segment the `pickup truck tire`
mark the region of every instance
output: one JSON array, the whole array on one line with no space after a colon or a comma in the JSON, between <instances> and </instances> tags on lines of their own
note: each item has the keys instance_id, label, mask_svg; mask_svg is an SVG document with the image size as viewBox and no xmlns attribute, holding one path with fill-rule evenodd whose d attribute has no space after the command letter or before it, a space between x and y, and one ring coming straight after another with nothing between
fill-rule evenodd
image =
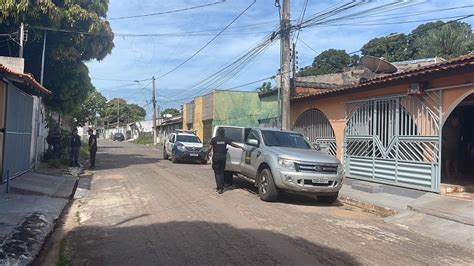
<instances>
[{"instance_id":1,"label":"pickup truck tire","mask_svg":"<svg viewBox=\"0 0 474 266\"><path fill-rule=\"evenodd\" d=\"M273 202L277 200L278 198L278 190L276 186L275 185L272 174L270 170L270 169L267 168L262 170L259 176L258 189L259 196L261 200L268 202Z\"/></svg>"},{"instance_id":2,"label":"pickup truck tire","mask_svg":"<svg viewBox=\"0 0 474 266\"><path fill-rule=\"evenodd\" d=\"M331 195L318 196L318 201L328 204L332 204L337 201L339 192L337 192Z\"/></svg>"},{"instance_id":3,"label":"pickup truck tire","mask_svg":"<svg viewBox=\"0 0 474 266\"><path fill-rule=\"evenodd\" d=\"M172 151L171 158L172 163L177 163L178 161L173 152Z\"/></svg>"},{"instance_id":4,"label":"pickup truck tire","mask_svg":"<svg viewBox=\"0 0 474 266\"><path fill-rule=\"evenodd\" d=\"M165 148L163 148L163 156L164 160L168 160L169 159L169 155L167 153Z\"/></svg>"}]
</instances>

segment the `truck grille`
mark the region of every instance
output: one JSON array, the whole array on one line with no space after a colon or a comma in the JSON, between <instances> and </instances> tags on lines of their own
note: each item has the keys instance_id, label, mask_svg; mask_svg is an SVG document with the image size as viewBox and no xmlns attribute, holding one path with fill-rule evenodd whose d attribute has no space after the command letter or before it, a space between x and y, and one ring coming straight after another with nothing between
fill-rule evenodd
<instances>
[{"instance_id":1,"label":"truck grille","mask_svg":"<svg viewBox=\"0 0 474 266\"><path fill-rule=\"evenodd\" d=\"M296 163L295 165L296 171L301 172L323 173L326 174L337 174L337 165L325 164L308 164Z\"/></svg>"},{"instance_id":2,"label":"truck grille","mask_svg":"<svg viewBox=\"0 0 474 266\"><path fill-rule=\"evenodd\" d=\"M200 147L185 147L187 151L196 152L202 151L201 150L202 148Z\"/></svg>"}]
</instances>

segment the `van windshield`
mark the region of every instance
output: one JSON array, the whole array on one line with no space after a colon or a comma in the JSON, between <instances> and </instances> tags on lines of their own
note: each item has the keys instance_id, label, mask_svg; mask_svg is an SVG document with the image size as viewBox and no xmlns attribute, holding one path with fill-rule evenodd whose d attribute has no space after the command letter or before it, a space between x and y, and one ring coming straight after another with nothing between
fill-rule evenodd
<instances>
[{"instance_id":1,"label":"van windshield","mask_svg":"<svg viewBox=\"0 0 474 266\"><path fill-rule=\"evenodd\" d=\"M297 133L285 132L267 130L263 130L262 133L265 145L270 146L287 147L303 149L314 149L310 143L305 139L303 135Z\"/></svg>"},{"instance_id":2,"label":"van windshield","mask_svg":"<svg viewBox=\"0 0 474 266\"><path fill-rule=\"evenodd\" d=\"M196 136L186 135L178 135L177 137L177 141L180 142L197 143L201 143L200 139Z\"/></svg>"}]
</instances>

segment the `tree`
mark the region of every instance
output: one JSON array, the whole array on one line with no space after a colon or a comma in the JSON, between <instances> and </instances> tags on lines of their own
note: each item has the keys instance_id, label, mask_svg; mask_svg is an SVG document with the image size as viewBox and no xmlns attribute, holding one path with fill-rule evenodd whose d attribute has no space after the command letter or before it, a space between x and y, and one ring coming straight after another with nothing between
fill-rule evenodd
<instances>
[{"instance_id":1,"label":"tree","mask_svg":"<svg viewBox=\"0 0 474 266\"><path fill-rule=\"evenodd\" d=\"M464 54L468 53L474 49L474 36L470 25L466 23L457 21L445 23L440 21L423 24L414 29L409 35L401 34L391 34L387 36L373 39L364 45L361 49L362 55L369 55L377 57L384 57L391 62L436 57L441 57L448 59Z\"/></svg>"},{"instance_id":2,"label":"tree","mask_svg":"<svg viewBox=\"0 0 474 266\"><path fill-rule=\"evenodd\" d=\"M107 123L117 123L117 116L121 117L120 118L120 123L130 123L143 120L146 116L146 110L140 106L136 104L128 104L125 99L119 98L115 98L106 103L106 108L101 112L101 117L105 119Z\"/></svg>"},{"instance_id":3,"label":"tree","mask_svg":"<svg viewBox=\"0 0 474 266\"><path fill-rule=\"evenodd\" d=\"M53 30L48 30L44 73L45 73L44 85L54 93L46 99L47 104L54 109L67 113L71 113L79 107L93 87L88 76L88 70L83 62L94 59L101 60L112 51L114 37L111 27L105 19L108 7L108 0L44 1L18 0L16 1L1 1L0 8L0 33L7 33L16 32L22 22L29 26L28 31L28 40L25 46L24 56L25 60L25 70L37 77L40 77L41 56L45 31L38 28L45 27ZM13 44L0 46L0 55L13 56L18 55L18 46Z\"/></svg>"},{"instance_id":4,"label":"tree","mask_svg":"<svg viewBox=\"0 0 474 266\"><path fill-rule=\"evenodd\" d=\"M263 84L255 90L258 91L260 93L264 93L268 92L272 90L272 86L271 82L263 82Z\"/></svg>"},{"instance_id":5,"label":"tree","mask_svg":"<svg viewBox=\"0 0 474 266\"><path fill-rule=\"evenodd\" d=\"M166 114L175 115L180 113L180 111L178 109L174 108L168 108L164 109L161 113L161 116L164 116Z\"/></svg>"},{"instance_id":6,"label":"tree","mask_svg":"<svg viewBox=\"0 0 474 266\"><path fill-rule=\"evenodd\" d=\"M351 57L343 50L329 49L322 52L322 53L315 57L312 66L303 68L299 73L299 76L308 76L321 75L340 72L346 67L351 66L353 61L358 61L358 57Z\"/></svg>"},{"instance_id":7,"label":"tree","mask_svg":"<svg viewBox=\"0 0 474 266\"><path fill-rule=\"evenodd\" d=\"M377 38L372 39L361 48L362 55L369 55L377 57L383 57L389 61L393 62L396 61L402 61L412 59L414 51L409 45L409 38L406 34L401 34L393 33L388 36Z\"/></svg>"},{"instance_id":8,"label":"tree","mask_svg":"<svg viewBox=\"0 0 474 266\"><path fill-rule=\"evenodd\" d=\"M467 53L474 49L474 35L469 24L461 22L444 23L440 24L439 22L437 23L430 24L421 29L419 27L412 32L414 45L416 49L415 58L442 57L446 59L454 58Z\"/></svg>"},{"instance_id":9,"label":"tree","mask_svg":"<svg viewBox=\"0 0 474 266\"><path fill-rule=\"evenodd\" d=\"M95 90L89 93L86 99L77 110L73 112L72 116L76 119L78 124L83 124L87 122L91 123L94 122L98 115L104 112L107 104L107 99L100 93Z\"/></svg>"}]
</instances>

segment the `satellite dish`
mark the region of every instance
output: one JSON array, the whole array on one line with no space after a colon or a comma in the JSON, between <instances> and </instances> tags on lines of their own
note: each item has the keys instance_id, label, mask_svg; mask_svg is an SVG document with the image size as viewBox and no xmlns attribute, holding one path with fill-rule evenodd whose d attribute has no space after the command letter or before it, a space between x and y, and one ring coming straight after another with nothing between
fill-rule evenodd
<instances>
[{"instance_id":1,"label":"satellite dish","mask_svg":"<svg viewBox=\"0 0 474 266\"><path fill-rule=\"evenodd\" d=\"M363 56L360 60L361 63L366 67L375 73L379 73L388 74L397 72L397 68L394 65L382 58L378 58L373 56Z\"/></svg>"}]
</instances>

